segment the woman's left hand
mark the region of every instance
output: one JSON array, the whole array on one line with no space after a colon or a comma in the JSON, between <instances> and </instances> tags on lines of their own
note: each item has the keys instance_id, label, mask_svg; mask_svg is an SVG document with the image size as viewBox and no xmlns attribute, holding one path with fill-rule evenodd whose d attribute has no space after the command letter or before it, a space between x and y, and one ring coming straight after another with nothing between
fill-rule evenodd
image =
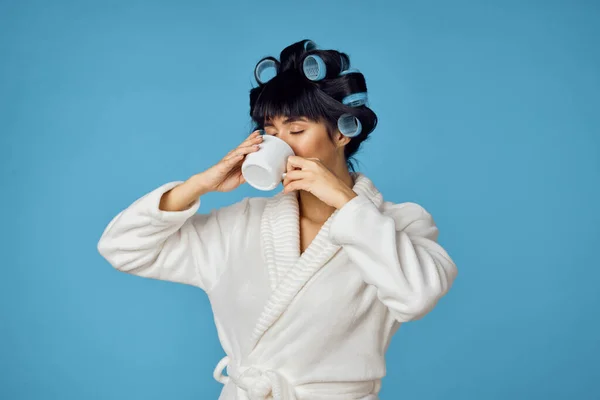
<instances>
[{"instance_id":1,"label":"woman's left hand","mask_svg":"<svg viewBox=\"0 0 600 400\"><path fill-rule=\"evenodd\" d=\"M311 193L325 203L337 209L340 208L357 195L354 191L327 168L319 159L313 158L305 158L298 156L289 156L287 163L287 170L286 175L283 181L284 193L288 193L295 190L304 190Z\"/></svg>"}]
</instances>

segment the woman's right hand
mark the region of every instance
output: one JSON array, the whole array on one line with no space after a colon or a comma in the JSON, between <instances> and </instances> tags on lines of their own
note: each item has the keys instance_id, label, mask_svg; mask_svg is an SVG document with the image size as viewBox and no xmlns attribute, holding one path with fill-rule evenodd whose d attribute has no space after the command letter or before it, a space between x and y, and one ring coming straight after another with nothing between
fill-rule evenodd
<instances>
[{"instance_id":1,"label":"woman's right hand","mask_svg":"<svg viewBox=\"0 0 600 400\"><path fill-rule=\"evenodd\" d=\"M239 146L232 150L222 159L216 164L198 175L199 180L208 191L228 192L235 189L246 181L241 172L241 167L246 155L259 150L259 145L263 140L260 130L256 130L249 135Z\"/></svg>"}]
</instances>

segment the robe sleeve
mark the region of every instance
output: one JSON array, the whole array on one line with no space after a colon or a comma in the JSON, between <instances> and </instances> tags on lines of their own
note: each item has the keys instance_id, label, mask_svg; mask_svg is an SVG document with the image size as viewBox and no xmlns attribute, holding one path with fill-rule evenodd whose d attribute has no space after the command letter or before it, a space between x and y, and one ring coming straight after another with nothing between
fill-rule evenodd
<instances>
[{"instance_id":1,"label":"robe sleeve","mask_svg":"<svg viewBox=\"0 0 600 400\"><path fill-rule=\"evenodd\" d=\"M235 230L247 205L247 198L235 204L215 210L205 214L197 214L201 200L197 199L189 208L181 211L166 211L158 209L162 195L184 181L175 181L164 184L143 196L115 216L106 227L97 245L99 253L117 270L142 277L191 285L209 291L216 282L226 264L231 232Z\"/></svg>"},{"instance_id":2,"label":"robe sleeve","mask_svg":"<svg viewBox=\"0 0 600 400\"><path fill-rule=\"evenodd\" d=\"M440 298L447 293L457 275L457 267L444 249L437 242L438 230L431 215L420 205L408 202L396 204L385 201L380 209L365 196L359 195L341 207L333 218L330 230L330 239L343 248L358 267L365 282L376 287L378 298L384 303L399 322L405 322L421 318L434 308Z\"/></svg>"}]
</instances>

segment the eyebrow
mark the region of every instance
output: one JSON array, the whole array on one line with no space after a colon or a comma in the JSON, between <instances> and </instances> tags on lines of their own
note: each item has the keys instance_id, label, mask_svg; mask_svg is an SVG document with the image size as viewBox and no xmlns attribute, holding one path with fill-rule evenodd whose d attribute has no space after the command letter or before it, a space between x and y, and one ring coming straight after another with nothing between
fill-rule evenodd
<instances>
[{"instance_id":1,"label":"eyebrow","mask_svg":"<svg viewBox=\"0 0 600 400\"><path fill-rule=\"evenodd\" d=\"M288 124L292 122L299 121L304 122L308 122L306 118L302 117L287 117L283 122L283 124ZM266 127L269 126L275 126L270 122L265 122L264 126Z\"/></svg>"}]
</instances>

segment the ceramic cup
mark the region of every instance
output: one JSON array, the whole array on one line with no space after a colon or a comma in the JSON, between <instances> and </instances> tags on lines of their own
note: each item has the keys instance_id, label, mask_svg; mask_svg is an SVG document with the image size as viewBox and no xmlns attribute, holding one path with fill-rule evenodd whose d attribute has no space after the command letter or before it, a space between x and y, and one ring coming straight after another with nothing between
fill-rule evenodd
<instances>
[{"instance_id":1,"label":"ceramic cup","mask_svg":"<svg viewBox=\"0 0 600 400\"><path fill-rule=\"evenodd\" d=\"M286 170L288 157L295 155L291 147L283 140L271 135L263 134L263 142L259 144L260 149L247 155L242 165L242 173L248 184L257 189L265 191L269 191L275 189L284 178Z\"/></svg>"}]
</instances>

